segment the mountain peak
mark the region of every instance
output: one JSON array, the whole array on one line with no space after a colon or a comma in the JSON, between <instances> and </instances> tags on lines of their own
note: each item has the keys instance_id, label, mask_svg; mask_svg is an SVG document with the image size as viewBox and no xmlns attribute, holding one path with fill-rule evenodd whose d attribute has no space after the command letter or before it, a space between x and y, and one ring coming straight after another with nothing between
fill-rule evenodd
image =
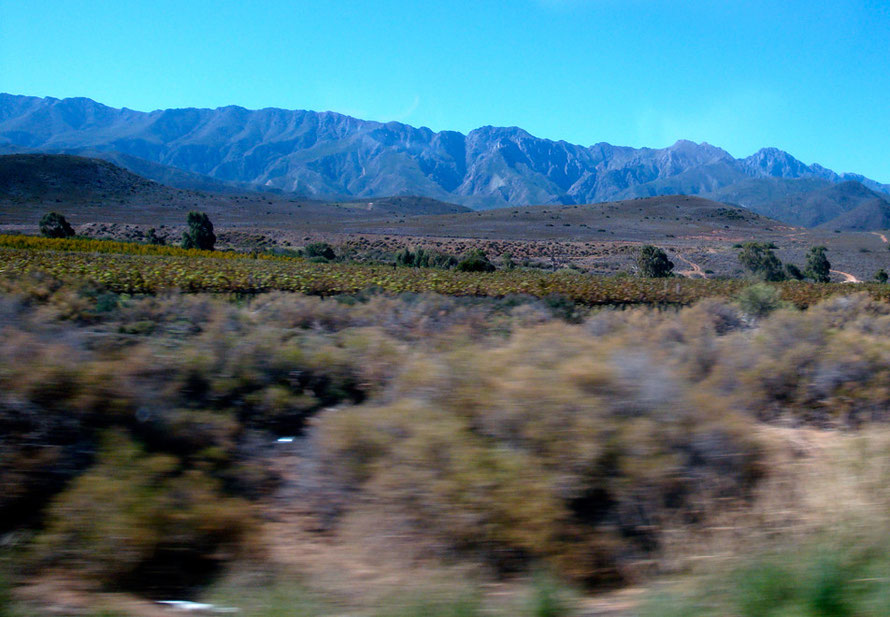
<instances>
[{"instance_id":1,"label":"mountain peak","mask_svg":"<svg viewBox=\"0 0 890 617\"><path fill-rule=\"evenodd\" d=\"M768 177L797 178L815 175L812 169L786 152L774 147L767 147L759 150L754 154L742 160L744 166L751 175Z\"/></svg>"},{"instance_id":2,"label":"mountain peak","mask_svg":"<svg viewBox=\"0 0 890 617\"><path fill-rule=\"evenodd\" d=\"M3 94L0 98L0 149L6 151L99 152L148 161L141 169L162 166L209 177L227 183L243 183L312 195L335 195L358 198L410 193L480 208L537 203L589 203L640 196L709 193L747 179L821 178L831 183L844 179L859 179L871 189L890 189L867 179L854 176L841 177L823 167L807 166L778 148L765 148L744 159L736 159L714 145L682 139L667 148L632 148L601 143L588 147L536 137L519 127L486 125L464 135L451 131L436 132L396 122L387 123L367 121L336 113L275 109L249 110L235 105L213 109L174 109L143 112L107 107L85 98L59 100Z\"/></svg>"}]
</instances>

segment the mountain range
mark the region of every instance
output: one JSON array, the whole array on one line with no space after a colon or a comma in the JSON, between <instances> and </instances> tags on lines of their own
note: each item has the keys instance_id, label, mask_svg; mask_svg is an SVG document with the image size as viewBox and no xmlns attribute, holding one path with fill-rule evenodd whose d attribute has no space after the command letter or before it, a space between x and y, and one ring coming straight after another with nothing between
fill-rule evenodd
<instances>
[{"instance_id":1,"label":"mountain range","mask_svg":"<svg viewBox=\"0 0 890 617\"><path fill-rule=\"evenodd\" d=\"M870 202L872 214L848 217L847 224L873 218L882 201L890 205L890 186L855 174L840 174L816 164L808 165L773 147L739 160L716 146L682 140L665 149L635 148L599 143L589 147L535 137L520 128L485 126L463 134L452 131L437 132L396 122L371 122L335 113L276 109L249 110L233 106L211 109L172 109L143 112L109 107L86 98L59 99L0 94L0 152L60 152L102 157L159 182L184 188L221 191L253 188L326 198L358 198L399 195L420 195L480 209L530 204L581 204L669 194L687 194L737 204L790 223L809 226L830 225L832 220Z\"/></svg>"}]
</instances>

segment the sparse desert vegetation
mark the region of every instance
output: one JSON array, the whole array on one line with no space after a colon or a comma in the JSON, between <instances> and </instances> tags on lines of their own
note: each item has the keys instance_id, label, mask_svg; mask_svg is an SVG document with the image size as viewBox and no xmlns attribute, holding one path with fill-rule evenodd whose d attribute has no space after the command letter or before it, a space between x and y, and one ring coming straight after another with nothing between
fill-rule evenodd
<instances>
[{"instance_id":1,"label":"sparse desert vegetation","mask_svg":"<svg viewBox=\"0 0 890 617\"><path fill-rule=\"evenodd\" d=\"M3 238L0 368L2 515L14 602L43 610L28 590L46 580L77 580L91 591L112 590L158 599L176 594L227 597L258 616L278 599L249 600L241 572L251 572L273 593L304 595L293 614L336 614L337 606L375 615L389 605L396 614L562 614L583 609L585 594L697 572L697 560L725 536L812 542L815 566L778 564L802 580L824 575L844 586L885 563L878 554L826 553L819 537L841 531L806 508L814 490L798 461L821 460L800 441L843 444L883 433L890 388L890 311L883 284L867 287L788 282L747 287L744 281L614 279L503 268L490 273L331 264L297 258L188 250L168 246L12 237ZM255 281L269 265L312 282L311 294L213 286L234 264ZM149 276L178 267L194 286L121 287L121 277ZM421 563L431 576L414 582L437 589L436 575L452 581L442 592L412 600L404 577ZM785 593L788 606L807 605L811 587L758 594ZM848 602L882 607L882 595L865 588ZM410 288L410 281L439 280L446 294ZM350 551L338 588L326 575ZM378 574L367 579L356 572L376 554ZM623 294L663 292L687 295L642 297L642 307ZM549 572L557 587L535 587L536 572ZM505 601L485 589L496 582L513 590ZM669 591L659 611L687 602ZM589 284L613 294L591 303ZM857 529L878 529L864 512ZM784 495L776 488L800 481L800 489ZM361 277L386 273L382 284Z\"/></svg>"},{"instance_id":2,"label":"sparse desert vegetation","mask_svg":"<svg viewBox=\"0 0 890 617\"><path fill-rule=\"evenodd\" d=\"M68 2L0 2L0 174L0 617L890 617L890 77L887 60L890 2L639 2L556 0L513 2Z\"/></svg>"},{"instance_id":3,"label":"sparse desert vegetation","mask_svg":"<svg viewBox=\"0 0 890 617\"><path fill-rule=\"evenodd\" d=\"M881 234L837 234L833 241L701 200L657 198L612 204L513 209L519 227L484 237L505 213L454 212L398 219L399 233L379 233L401 201L368 210L355 204L268 203L310 211L307 221L342 208L340 227L360 226L372 233L267 231L218 227L202 209L180 214L186 225L72 225L61 211L45 216L42 235L0 234L0 550L2 610L12 615L58 613L163 617L177 606L158 602L180 597L193 610L230 608L248 616L529 615L764 615L883 615L889 607L880 583L885 566L887 410L890 406L890 290L879 268L872 283L842 284L831 260L886 260L888 254L855 242L884 246ZM564 222L553 240L522 240L515 230ZM644 234L679 222L686 235L643 243ZM573 234L609 235L617 228L623 240L588 243ZM411 235L433 223L459 237ZM610 220L608 229L580 223L592 216Z\"/></svg>"}]
</instances>

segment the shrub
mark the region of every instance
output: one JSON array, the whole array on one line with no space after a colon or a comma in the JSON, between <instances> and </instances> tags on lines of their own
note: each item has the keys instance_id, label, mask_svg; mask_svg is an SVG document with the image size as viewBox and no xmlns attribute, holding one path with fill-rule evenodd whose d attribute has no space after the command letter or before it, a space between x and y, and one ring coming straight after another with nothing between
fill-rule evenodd
<instances>
[{"instance_id":1,"label":"shrub","mask_svg":"<svg viewBox=\"0 0 890 617\"><path fill-rule=\"evenodd\" d=\"M526 613L531 617L565 617L572 614L568 597L568 590L563 586L553 576L539 572L533 577L528 609Z\"/></svg>"},{"instance_id":2,"label":"shrub","mask_svg":"<svg viewBox=\"0 0 890 617\"><path fill-rule=\"evenodd\" d=\"M805 277L804 273L801 271L799 267L794 264L790 263L785 263L785 269L786 279L802 281Z\"/></svg>"},{"instance_id":3,"label":"shrub","mask_svg":"<svg viewBox=\"0 0 890 617\"><path fill-rule=\"evenodd\" d=\"M821 283L828 283L830 280L830 271L831 265L825 254L827 249L823 246L817 246L811 248L807 256L807 261L805 269L806 276L816 282Z\"/></svg>"},{"instance_id":4,"label":"shrub","mask_svg":"<svg viewBox=\"0 0 890 617\"><path fill-rule=\"evenodd\" d=\"M213 225L206 213L194 211L188 213L187 220L188 230L183 233L182 244L182 248L187 249L195 249L211 251L214 249L216 238Z\"/></svg>"},{"instance_id":5,"label":"shrub","mask_svg":"<svg viewBox=\"0 0 890 617\"><path fill-rule=\"evenodd\" d=\"M844 617L885 615L890 607L890 601L881 576L874 576L878 572L886 572L888 557L885 547L872 545L867 540L865 546L835 547L828 548L810 545L789 550L783 555L768 554L743 557L743 564L717 576L708 577L707 583L690 592L662 594L657 603L652 602L645 615L653 617L736 615L742 617L789 616L814 617Z\"/></svg>"},{"instance_id":6,"label":"shrub","mask_svg":"<svg viewBox=\"0 0 890 617\"><path fill-rule=\"evenodd\" d=\"M305 256L309 258L320 258L326 261L334 260L336 255L331 245L325 242L315 242L306 245L303 250Z\"/></svg>"},{"instance_id":7,"label":"shrub","mask_svg":"<svg viewBox=\"0 0 890 617\"><path fill-rule=\"evenodd\" d=\"M781 281L785 278L782 264L773 251L776 246L770 243L752 242L742 243L738 258L740 263L752 274L769 282Z\"/></svg>"},{"instance_id":8,"label":"shrub","mask_svg":"<svg viewBox=\"0 0 890 617\"><path fill-rule=\"evenodd\" d=\"M411 250L406 247L396 253L395 260L397 265L401 266L410 267L417 265L415 259L415 254Z\"/></svg>"},{"instance_id":9,"label":"shrub","mask_svg":"<svg viewBox=\"0 0 890 617\"><path fill-rule=\"evenodd\" d=\"M741 309L750 316L762 318L779 308L783 306L779 292L774 286L766 284L756 284L744 288L737 296L737 301Z\"/></svg>"},{"instance_id":10,"label":"shrub","mask_svg":"<svg viewBox=\"0 0 890 617\"><path fill-rule=\"evenodd\" d=\"M461 272L492 272L497 269L488 259L485 254L481 249L473 249L464 255L456 265L456 269Z\"/></svg>"},{"instance_id":11,"label":"shrub","mask_svg":"<svg viewBox=\"0 0 890 617\"><path fill-rule=\"evenodd\" d=\"M884 268L880 268L874 275L874 279L877 283L884 284L888 282L888 274Z\"/></svg>"},{"instance_id":12,"label":"shrub","mask_svg":"<svg viewBox=\"0 0 890 617\"><path fill-rule=\"evenodd\" d=\"M43 215L39 223L39 228L42 235L49 238L68 238L74 236L75 232L64 216L56 212L50 212Z\"/></svg>"},{"instance_id":13,"label":"shrub","mask_svg":"<svg viewBox=\"0 0 890 617\"><path fill-rule=\"evenodd\" d=\"M79 478L51 503L45 530L35 542L35 556L40 562L65 565L105 583L123 584L128 587L145 589L172 584L173 589L183 589L201 581L218 567L222 559L236 552L252 527L251 509L246 502L223 495L220 482L197 470L185 470L174 456L162 454L150 454L120 433L106 434L96 465Z\"/></svg>"},{"instance_id":14,"label":"shrub","mask_svg":"<svg viewBox=\"0 0 890 617\"><path fill-rule=\"evenodd\" d=\"M152 245L158 246L162 246L166 244L165 238L158 236L155 228L153 227L148 230L146 238L148 243Z\"/></svg>"},{"instance_id":15,"label":"shrub","mask_svg":"<svg viewBox=\"0 0 890 617\"><path fill-rule=\"evenodd\" d=\"M662 278L670 276L674 267L674 263L669 260L664 250L650 245L645 245L641 248L637 259L637 263L641 276L651 278Z\"/></svg>"},{"instance_id":16,"label":"shrub","mask_svg":"<svg viewBox=\"0 0 890 617\"><path fill-rule=\"evenodd\" d=\"M471 345L441 356L415 358L374 403L320 415L315 421L326 475L350 495L364 492L370 501L389 504L388 512L400 516L453 551L480 556L499 568L509 569L547 560L564 575L601 583L629 577L633 561L651 556L660 544L661 522L680 511L693 518L704 515L696 507L713 489L726 497L743 495L759 474L759 449L718 402L686 393L674 373L643 351L598 343L582 330L563 325L521 330L504 345L492 349Z\"/></svg>"},{"instance_id":17,"label":"shrub","mask_svg":"<svg viewBox=\"0 0 890 617\"><path fill-rule=\"evenodd\" d=\"M436 268L441 268L445 269L454 267L458 262L453 256L431 250L420 248L413 252L409 248L405 248L396 253L396 264L400 266L413 267Z\"/></svg>"}]
</instances>

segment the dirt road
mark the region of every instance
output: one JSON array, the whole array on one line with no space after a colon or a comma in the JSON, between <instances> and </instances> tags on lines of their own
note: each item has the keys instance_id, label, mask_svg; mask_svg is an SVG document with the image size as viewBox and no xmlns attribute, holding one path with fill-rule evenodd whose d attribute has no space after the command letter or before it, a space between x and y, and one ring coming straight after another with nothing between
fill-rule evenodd
<instances>
[{"instance_id":1,"label":"dirt road","mask_svg":"<svg viewBox=\"0 0 890 617\"><path fill-rule=\"evenodd\" d=\"M846 283L861 283L862 281L853 275L849 273L836 270L830 270L830 272L843 276L845 280L841 282Z\"/></svg>"},{"instance_id":2,"label":"dirt road","mask_svg":"<svg viewBox=\"0 0 890 617\"><path fill-rule=\"evenodd\" d=\"M708 278L706 273L703 270L700 265L679 254L674 255L674 257L690 266L690 269L684 270L678 270L677 273L688 277L693 277L697 276L703 278Z\"/></svg>"}]
</instances>

